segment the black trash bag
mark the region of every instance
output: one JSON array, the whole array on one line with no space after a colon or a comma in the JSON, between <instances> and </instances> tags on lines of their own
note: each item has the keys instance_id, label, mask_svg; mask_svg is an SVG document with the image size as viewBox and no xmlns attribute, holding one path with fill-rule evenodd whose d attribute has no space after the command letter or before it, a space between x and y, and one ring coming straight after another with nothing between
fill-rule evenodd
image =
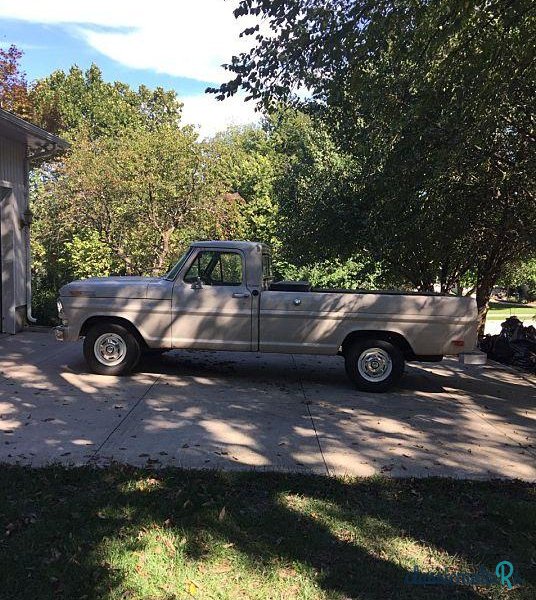
<instances>
[{"instance_id":1,"label":"black trash bag","mask_svg":"<svg viewBox=\"0 0 536 600\"><path fill-rule=\"evenodd\" d=\"M511 364L528 371L536 370L536 352L532 352L532 344L526 340L515 341L510 343L510 347L512 351Z\"/></svg>"},{"instance_id":2,"label":"black trash bag","mask_svg":"<svg viewBox=\"0 0 536 600\"><path fill-rule=\"evenodd\" d=\"M497 335L493 335L487 334L481 340L479 346L481 350L487 354L491 354L492 353L495 340L498 336Z\"/></svg>"},{"instance_id":3,"label":"black trash bag","mask_svg":"<svg viewBox=\"0 0 536 600\"><path fill-rule=\"evenodd\" d=\"M536 373L536 329L532 326L524 327L522 322L516 317L512 316L505 320L501 325L501 332L497 335L485 335L480 344L480 348L487 354L489 358L505 364L512 365L516 367L527 371Z\"/></svg>"},{"instance_id":4,"label":"black trash bag","mask_svg":"<svg viewBox=\"0 0 536 600\"><path fill-rule=\"evenodd\" d=\"M497 335L494 341L493 345L492 352L494 359L500 362L507 364L511 364L512 359L514 353L511 347L511 343L507 336L502 334Z\"/></svg>"}]
</instances>

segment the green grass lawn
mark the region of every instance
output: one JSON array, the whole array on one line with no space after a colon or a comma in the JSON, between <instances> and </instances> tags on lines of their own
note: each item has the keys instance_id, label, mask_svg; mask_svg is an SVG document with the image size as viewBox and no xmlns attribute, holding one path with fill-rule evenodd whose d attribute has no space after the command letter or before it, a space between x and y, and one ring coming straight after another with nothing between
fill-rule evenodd
<instances>
[{"instance_id":1,"label":"green grass lawn","mask_svg":"<svg viewBox=\"0 0 536 600\"><path fill-rule=\"evenodd\" d=\"M488 314L486 319L493 320L500 320L502 321L513 315L517 316L521 320L532 319L536 320L536 306L521 306L514 304L491 302Z\"/></svg>"},{"instance_id":2,"label":"green grass lawn","mask_svg":"<svg viewBox=\"0 0 536 600\"><path fill-rule=\"evenodd\" d=\"M50 468L34 470L3 466L0 470L0 599L122 599L167 600L183 598L363 599L416 598L536 598L536 487L520 482L476 482L447 480L335 479L322 476L173 470L151 471L117 466L107 470ZM526 583L507 591L505 587L426 587L404 584L404 577L417 566L423 571L470 571L482 565L491 570L501 560L509 560Z\"/></svg>"}]
</instances>

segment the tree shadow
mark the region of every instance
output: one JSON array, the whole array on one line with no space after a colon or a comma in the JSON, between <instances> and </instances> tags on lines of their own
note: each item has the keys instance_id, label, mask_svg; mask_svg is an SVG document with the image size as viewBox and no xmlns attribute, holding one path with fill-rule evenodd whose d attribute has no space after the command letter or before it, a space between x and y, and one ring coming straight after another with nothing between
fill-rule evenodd
<instances>
[{"instance_id":1,"label":"tree shadow","mask_svg":"<svg viewBox=\"0 0 536 600\"><path fill-rule=\"evenodd\" d=\"M398 388L387 394L368 394L356 391L345 375L341 357L206 352L177 350L160 357L144 357L138 372L128 378L95 376L87 372L79 344L57 345L45 334L24 334L2 342L3 353L0 375L0 428L2 432L1 457L8 462L41 465L56 461L68 464L122 462L142 466L149 462L160 465L233 469L261 468L311 472L369 474L381 472L396 476L434 475L475 478L508 477L534 480L534 388L525 380L490 367L472 374L449 359L440 365L410 365Z\"/></svg>"},{"instance_id":2,"label":"tree shadow","mask_svg":"<svg viewBox=\"0 0 536 600\"><path fill-rule=\"evenodd\" d=\"M251 575L254 582L286 576L297 585L284 587L300 598L300 587L306 579L317 590L310 597L377 599L396 598L484 598L501 596L500 589L409 585L403 580L415 564L425 571L475 570L481 564L491 570L502 560L509 560L527 583L507 596L529 598L534 591L536 572L533 560L536 515L534 486L518 482L477 482L445 480L339 479L313 476L260 473L230 473L168 469L154 471L115 466L109 470L52 468L32 471L18 467L5 467L0 471L4 494L0 506L2 520L16 525L0 542L0 562L3 571L0 598L143 598L131 577L151 577L143 556L151 551L158 557L167 552L170 567L161 584L169 590L149 597L156 598L188 597L187 581L196 580L196 597L214 597L203 585L204 577L211 577L220 597L234 597L239 572ZM242 597L261 597L256 589L243 589ZM217 570L223 559L228 569ZM154 536L162 542L155 551Z\"/></svg>"}]
</instances>

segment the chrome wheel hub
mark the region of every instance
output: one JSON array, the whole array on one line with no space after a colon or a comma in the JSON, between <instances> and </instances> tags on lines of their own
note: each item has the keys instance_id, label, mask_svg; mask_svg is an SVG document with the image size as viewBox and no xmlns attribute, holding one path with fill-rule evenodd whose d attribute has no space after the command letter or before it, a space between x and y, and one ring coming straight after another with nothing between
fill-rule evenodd
<instances>
[{"instance_id":1,"label":"chrome wheel hub","mask_svg":"<svg viewBox=\"0 0 536 600\"><path fill-rule=\"evenodd\" d=\"M114 333L107 333L98 337L94 345L94 354L97 360L102 364L106 366L115 366L122 362L126 354L127 350L126 343L122 337Z\"/></svg>"},{"instance_id":2,"label":"chrome wheel hub","mask_svg":"<svg viewBox=\"0 0 536 600\"><path fill-rule=\"evenodd\" d=\"M370 382L381 382L388 378L392 371L392 362L391 358L387 352L381 348L369 348L361 353L358 359L358 370L360 375L366 380Z\"/></svg>"}]
</instances>

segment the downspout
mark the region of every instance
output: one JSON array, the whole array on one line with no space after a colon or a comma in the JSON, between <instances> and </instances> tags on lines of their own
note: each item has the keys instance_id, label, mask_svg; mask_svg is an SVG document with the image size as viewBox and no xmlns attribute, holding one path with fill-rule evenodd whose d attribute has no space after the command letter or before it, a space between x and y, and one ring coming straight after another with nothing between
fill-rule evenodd
<instances>
[{"instance_id":1,"label":"downspout","mask_svg":"<svg viewBox=\"0 0 536 600\"><path fill-rule=\"evenodd\" d=\"M32 316L32 302L31 273L31 247L30 234L31 214L29 204L29 158L26 156L24 163L25 191L24 195L26 208L25 212L24 227L25 231L26 261L26 316L28 323L36 324L37 320ZM26 218L28 214L30 218Z\"/></svg>"},{"instance_id":2,"label":"downspout","mask_svg":"<svg viewBox=\"0 0 536 600\"><path fill-rule=\"evenodd\" d=\"M26 294L26 317L29 323L35 324L38 320L32 316L32 300L31 277L31 260L30 237L30 227L28 224L26 228L27 244L27 263L26 267L27 271Z\"/></svg>"}]
</instances>

